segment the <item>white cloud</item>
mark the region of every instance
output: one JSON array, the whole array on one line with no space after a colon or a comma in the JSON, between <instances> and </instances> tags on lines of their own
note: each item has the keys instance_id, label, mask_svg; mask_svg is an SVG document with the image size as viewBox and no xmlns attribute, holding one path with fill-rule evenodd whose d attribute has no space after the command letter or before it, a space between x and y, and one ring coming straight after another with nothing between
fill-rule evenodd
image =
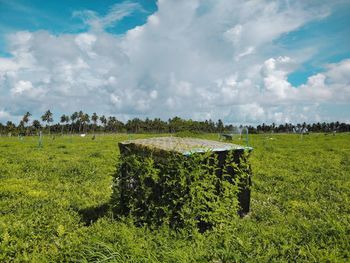
<instances>
[{"instance_id":1,"label":"white cloud","mask_svg":"<svg viewBox=\"0 0 350 263\"><path fill-rule=\"evenodd\" d=\"M152 90L150 93L150 98L153 99L157 99L158 95L158 94L157 90Z\"/></svg>"},{"instance_id":2,"label":"white cloud","mask_svg":"<svg viewBox=\"0 0 350 263\"><path fill-rule=\"evenodd\" d=\"M241 60L239 59L245 56L249 55L255 52L255 48L252 46L247 47L243 52L242 52L237 55L235 59L237 61Z\"/></svg>"},{"instance_id":3,"label":"white cloud","mask_svg":"<svg viewBox=\"0 0 350 263\"><path fill-rule=\"evenodd\" d=\"M247 120L250 121L254 122L255 121L259 121L259 119L264 118L265 112L263 108L259 104L255 103L250 103L242 105L239 108L239 112L242 117Z\"/></svg>"},{"instance_id":4,"label":"white cloud","mask_svg":"<svg viewBox=\"0 0 350 263\"><path fill-rule=\"evenodd\" d=\"M150 15L148 18L148 23L149 21L150 25L156 26L158 25L160 21L159 22L159 17L156 15Z\"/></svg>"},{"instance_id":5,"label":"white cloud","mask_svg":"<svg viewBox=\"0 0 350 263\"><path fill-rule=\"evenodd\" d=\"M266 91L276 99L285 99L293 95L294 91L295 91L287 80L288 71L282 68L284 64L288 64L290 61L290 57L278 57L277 59L271 58L265 61L262 69L264 77L264 86Z\"/></svg>"},{"instance_id":6,"label":"white cloud","mask_svg":"<svg viewBox=\"0 0 350 263\"><path fill-rule=\"evenodd\" d=\"M12 114L8 111L5 109L1 109L0 107L0 123L6 124L7 121L11 121L15 123L17 123L22 119L23 115Z\"/></svg>"},{"instance_id":7,"label":"white cloud","mask_svg":"<svg viewBox=\"0 0 350 263\"><path fill-rule=\"evenodd\" d=\"M349 85L350 81L349 75L350 69L350 59L345 59L347 60L344 60L339 63L332 64L328 65L327 77L330 79L331 83L336 83Z\"/></svg>"},{"instance_id":8,"label":"white cloud","mask_svg":"<svg viewBox=\"0 0 350 263\"><path fill-rule=\"evenodd\" d=\"M240 40L241 35L242 31L242 25L238 24L224 32L224 37L225 37L235 45L237 45Z\"/></svg>"},{"instance_id":9,"label":"white cloud","mask_svg":"<svg viewBox=\"0 0 350 263\"><path fill-rule=\"evenodd\" d=\"M64 113L80 110L105 114L114 114L123 119L137 116L166 118L177 115L187 118L221 118L229 122L247 122L252 123L308 120L312 121L319 118L323 103L346 103L350 101L349 74L350 60L327 65L324 71L309 77L305 84L295 88L288 80L288 76L302 60L301 55L276 45L275 40L313 20L322 18L329 12L321 6L310 8L301 2L285 5L283 1L210 1L203 7L201 1L158 1L158 11L148 17L146 24L134 28L122 35L114 35L103 31L133 12L141 9L140 5L129 2L113 6L108 14L103 16L91 11L76 12L91 28L86 33L54 35L45 31L15 33L8 37L9 51L14 57L0 59L0 105L12 112L31 112L38 115L47 108Z\"/></svg>"},{"instance_id":10,"label":"white cloud","mask_svg":"<svg viewBox=\"0 0 350 263\"><path fill-rule=\"evenodd\" d=\"M111 7L107 15L103 16L99 16L96 12L90 10L78 11L73 12L73 16L81 18L85 23L89 25L92 31L103 31L105 28L113 26L117 22L128 16L134 12L143 10L140 4L131 2L130 1L126 1L121 3L115 4Z\"/></svg>"},{"instance_id":11,"label":"white cloud","mask_svg":"<svg viewBox=\"0 0 350 263\"><path fill-rule=\"evenodd\" d=\"M21 94L25 92L27 92L33 89L32 83L29 81L25 81L21 80L11 89L11 93L15 95L17 94Z\"/></svg>"},{"instance_id":12,"label":"white cloud","mask_svg":"<svg viewBox=\"0 0 350 263\"><path fill-rule=\"evenodd\" d=\"M79 34L75 39L75 42L81 50L81 51L86 53L89 57L93 57L98 55L94 52L93 51L93 46L96 41L96 36L92 34L84 33L83 34Z\"/></svg>"},{"instance_id":13,"label":"white cloud","mask_svg":"<svg viewBox=\"0 0 350 263\"><path fill-rule=\"evenodd\" d=\"M16 71L18 69L18 65L14 61L10 59L2 58L0 56L0 76L1 78L2 74L7 73L5 72Z\"/></svg>"},{"instance_id":14,"label":"white cloud","mask_svg":"<svg viewBox=\"0 0 350 263\"><path fill-rule=\"evenodd\" d=\"M1 122L5 122L13 118L13 116L11 116L11 114L2 109L1 111L0 109L0 120Z\"/></svg>"}]
</instances>

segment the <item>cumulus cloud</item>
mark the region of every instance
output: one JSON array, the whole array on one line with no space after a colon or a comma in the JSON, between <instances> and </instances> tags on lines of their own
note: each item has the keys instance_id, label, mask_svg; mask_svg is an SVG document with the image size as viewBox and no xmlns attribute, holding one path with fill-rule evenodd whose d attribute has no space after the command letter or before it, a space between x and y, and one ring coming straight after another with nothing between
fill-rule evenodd
<instances>
[{"instance_id":1,"label":"cumulus cloud","mask_svg":"<svg viewBox=\"0 0 350 263\"><path fill-rule=\"evenodd\" d=\"M291 57L290 52L277 45L275 40L315 19L321 19L330 12L322 6L311 8L301 2L287 5L284 1L194 1L158 1L158 11L149 16L145 24L134 28L121 35L108 34L105 29L141 8L138 3L126 2L113 6L105 16L89 11L74 12L74 16L80 16L90 28L87 32L76 34L66 34L54 35L46 31L18 32L8 36L8 48L13 57L0 59L0 106L15 114L21 114L28 110L37 115L48 108L64 113L80 110L116 115L123 120L134 117L160 117L165 119L177 115L187 118L221 118L228 122L247 123L298 121L307 120L314 121L319 119L319 111L323 103L345 103L350 101L349 79L350 59L337 63L326 65L324 71L309 77L305 84L295 88L288 80L288 75L295 70L300 62Z\"/></svg>"}]
</instances>

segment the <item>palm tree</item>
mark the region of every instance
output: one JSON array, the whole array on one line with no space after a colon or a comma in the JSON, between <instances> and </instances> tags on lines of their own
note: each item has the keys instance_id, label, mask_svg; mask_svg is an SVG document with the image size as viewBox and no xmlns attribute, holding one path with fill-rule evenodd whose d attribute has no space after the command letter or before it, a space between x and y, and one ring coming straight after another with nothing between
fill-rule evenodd
<instances>
[{"instance_id":1,"label":"palm tree","mask_svg":"<svg viewBox=\"0 0 350 263\"><path fill-rule=\"evenodd\" d=\"M41 116L42 121L46 122L48 126L49 130L49 135L50 133L50 122L53 122L53 118L52 117L53 115L50 110L48 110L44 113L45 114Z\"/></svg>"},{"instance_id":2,"label":"palm tree","mask_svg":"<svg viewBox=\"0 0 350 263\"><path fill-rule=\"evenodd\" d=\"M25 121L21 120L18 125L19 135L22 136L24 135L24 131L25 127L24 122Z\"/></svg>"},{"instance_id":3,"label":"palm tree","mask_svg":"<svg viewBox=\"0 0 350 263\"><path fill-rule=\"evenodd\" d=\"M82 124L82 120L84 117L84 113L81 111L80 110L78 114L79 126L79 132L80 134Z\"/></svg>"},{"instance_id":4,"label":"palm tree","mask_svg":"<svg viewBox=\"0 0 350 263\"><path fill-rule=\"evenodd\" d=\"M71 127L71 132L73 132L73 126L76 119L77 121L79 114L78 116L78 112L74 112L71 116L71 122L72 120Z\"/></svg>"},{"instance_id":5,"label":"palm tree","mask_svg":"<svg viewBox=\"0 0 350 263\"><path fill-rule=\"evenodd\" d=\"M98 119L99 119L96 113L94 112L91 117L92 120L94 124L93 131L94 134L95 130L97 123Z\"/></svg>"},{"instance_id":6,"label":"palm tree","mask_svg":"<svg viewBox=\"0 0 350 263\"><path fill-rule=\"evenodd\" d=\"M85 133L87 132L86 125L86 124L90 122L90 118L88 114L83 114L81 118L81 121L83 125L83 132L85 129Z\"/></svg>"},{"instance_id":7,"label":"palm tree","mask_svg":"<svg viewBox=\"0 0 350 263\"><path fill-rule=\"evenodd\" d=\"M70 119L69 115L66 115L65 123L66 121L66 128L67 126L69 131L69 127L68 122L69 124ZM68 130L67 133L68 135Z\"/></svg>"},{"instance_id":8,"label":"palm tree","mask_svg":"<svg viewBox=\"0 0 350 263\"><path fill-rule=\"evenodd\" d=\"M26 127L29 121L30 116L32 116L31 113L27 112L26 112L22 118L22 121L23 127ZM26 130L27 136L28 134L28 126Z\"/></svg>"},{"instance_id":9,"label":"palm tree","mask_svg":"<svg viewBox=\"0 0 350 263\"><path fill-rule=\"evenodd\" d=\"M110 116L109 115L107 124L108 130L111 130L109 131L114 132L116 131L117 121L116 117L112 116Z\"/></svg>"},{"instance_id":10,"label":"palm tree","mask_svg":"<svg viewBox=\"0 0 350 263\"><path fill-rule=\"evenodd\" d=\"M216 125L217 127L218 132L222 133L224 129L224 125L221 119L219 119Z\"/></svg>"},{"instance_id":11,"label":"palm tree","mask_svg":"<svg viewBox=\"0 0 350 263\"><path fill-rule=\"evenodd\" d=\"M61 131L62 136L63 134L64 125L63 124L68 122L69 121L69 116L67 116L64 114L63 114L60 119L60 121L62 125L60 126L62 126ZM68 118L68 121L67 120Z\"/></svg>"},{"instance_id":12,"label":"palm tree","mask_svg":"<svg viewBox=\"0 0 350 263\"><path fill-rule=\"evenodd\" d=\"M103 114L100 118L100 120L104 127L104 132L106 132L106 128L107 120L105 116Z\"/></svg>"},{"instance_id":13,"label":"palm tree","mask_svg":"<svg viewBox=\"0 0 350 263\"><path fill-rule=\"evenodd\" d=\"M134 118L130 120L129 119L125 126L127 130L134 133L138 133L140 129L142 122L139 118Z\"/></svg>"}]
</instances>

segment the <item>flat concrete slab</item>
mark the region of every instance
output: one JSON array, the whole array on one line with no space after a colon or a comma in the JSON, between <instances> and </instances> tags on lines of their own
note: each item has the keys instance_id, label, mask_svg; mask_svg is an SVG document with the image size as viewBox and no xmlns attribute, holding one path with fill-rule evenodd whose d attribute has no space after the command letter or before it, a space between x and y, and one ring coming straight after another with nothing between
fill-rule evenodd
<instances>
[{"instance_id":1,"label":"flat concrete slab","mask_svg":"<svg viewBox=\"0 0 350 263\"><path fill-rule=\"evenodd\" d=\"M210 151L217 152L239 150L252 150L252 147L246 147L230 143L208 140L193 138L167 137L154 137L156 138L138 139L127 141L120 143L124 146L131 145L138 146L167 151L174 151L180 153L184 155L189 155L193 153Z\"/></svg>"}]
</instances>

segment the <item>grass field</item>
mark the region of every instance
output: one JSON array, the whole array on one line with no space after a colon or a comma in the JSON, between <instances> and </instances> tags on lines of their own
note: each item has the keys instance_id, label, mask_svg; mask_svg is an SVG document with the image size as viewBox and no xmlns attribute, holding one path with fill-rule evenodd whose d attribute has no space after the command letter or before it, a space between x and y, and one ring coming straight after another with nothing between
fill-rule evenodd
<instances>
[{"instance_id":1,"label":"grass field","mask_svg":"<svg viewBox=\"0 0 350 263\"><path fill-rule=\"evenodd\" d=\"M45 137L43 148L38 148L37 138L27 137L22 140L16 138L0 137L0 262L88 262L92 261L115 262L266 262L274 261L337 262L350 262L350 134L325 135L321 134L306 135L302 138L298 135L275 134L271 135L252 135L249 140L254 151L250 159L253 171L253 179L251 213L243 219L239 219L228 227L217 228L202 234L195 231L173 231L165 227L153 231L145 227L135 227L131 220L116 221L107 209L111 193L112 174L118 161L118 142L130 138L126 135L115 135L97 136L95 140L88 137ZM216 134L198 135L203 138L218 139ZM133 139L152 135L133 135Z\"/></svg>"}]
</instances>

